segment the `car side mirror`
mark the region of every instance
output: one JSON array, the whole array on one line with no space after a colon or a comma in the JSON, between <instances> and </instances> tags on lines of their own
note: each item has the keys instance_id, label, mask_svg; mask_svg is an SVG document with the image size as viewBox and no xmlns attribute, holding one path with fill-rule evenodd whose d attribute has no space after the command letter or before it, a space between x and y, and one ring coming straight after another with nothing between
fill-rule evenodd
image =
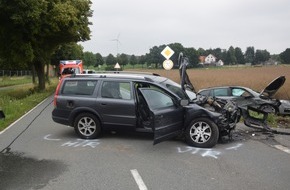
<instances>
[{"instance_id":1,"label":"car side mirror","mask_svg":"<svg viewBox=\"0 0 290 190\"><path fill-rule=\"evenodd\" d=\"M180 105L183 106L187 106L189 104L189 100L185 99L181 99L183 100L180 100Z\"/></svg>"}]
</instances>

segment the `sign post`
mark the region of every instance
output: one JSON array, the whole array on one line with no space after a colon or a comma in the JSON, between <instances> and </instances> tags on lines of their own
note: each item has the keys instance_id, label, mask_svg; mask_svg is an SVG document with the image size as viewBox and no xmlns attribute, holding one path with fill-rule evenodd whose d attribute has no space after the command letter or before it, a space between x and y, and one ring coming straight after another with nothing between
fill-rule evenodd
<instances>
[{"instance_id":1,"label":"sign post","mask_svg":"<svg viewBox=\"0 0 290 190\"><path fill-rule=\"evenodd\" d=\"M174 51L168 46L166 46L161 53L165 58L166 59L163 63L163 68L166 70L170 70L172 69L174 64L173 63L171 59L170 61L170 57L174 54Z\"/></svg>"}]
</instances>

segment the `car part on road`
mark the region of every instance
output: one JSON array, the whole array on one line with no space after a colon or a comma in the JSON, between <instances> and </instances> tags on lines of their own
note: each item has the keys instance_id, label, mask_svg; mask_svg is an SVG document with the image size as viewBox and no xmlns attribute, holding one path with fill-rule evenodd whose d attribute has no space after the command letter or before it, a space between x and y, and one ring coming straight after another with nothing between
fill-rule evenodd
<instances>
[{"instance_id":1,"label":"car part on road","mask_svg":"<svg viewBox=\"0 0 290 190\"><path fill-rule=\"evenodd\" d=\"M265 132L270 132L268 133L275 134L290 135L290 133L286 132L279 131L271 128L268 124L267 121L268 113L259 109L257 109L252 107L248 107L246 108L241 108L243 117L244 119L244 124L249 127L252 128L261 130Z\"/></svg>"}]
</instances>

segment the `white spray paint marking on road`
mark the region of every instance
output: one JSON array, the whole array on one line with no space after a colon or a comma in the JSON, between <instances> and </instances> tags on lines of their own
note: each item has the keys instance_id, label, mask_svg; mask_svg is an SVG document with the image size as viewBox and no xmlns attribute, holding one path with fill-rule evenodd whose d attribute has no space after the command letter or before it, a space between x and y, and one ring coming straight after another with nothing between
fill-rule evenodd
<instances>
[{"instance_id":1,"label":"white spray paint marking on road","mask_svg":"<svg viewBox=\"0 0 290 190\"><path fill-rule=\"evenodd\" d=\"M218 159L218 156L222 154L223 151L216 150L204 148L199 148L187 146L185 147L177 147L177 152L180 153L189 153L194 155L197 154L201 155L203 157L211 157L217 159ZM231 147L226 148L223 150L236 150L242 146L243 144L240 143L236 145Z\"/></svg>"},{"instance_id":2,"label":"white spray paint marking on road","mask_svg":"<svg viewBox=\"0 0 290 190\"><path fill-rule=\"evenodd\" d=\"M236 150L244 144L238 143L240 144L236 144L238 145L231 147L225 149L227 150Z\"/></svg>"},{"instance_id":3,"label":"white spray paint marking on road","mask_svg":"<svg viewBox=\"0 0 290 190\"><path fill-rule=\"evenodd\" d=\"M49 134L44 137L45 140L54 141L60 141L62 139L58 139L50 138L51 134Z\"/></svg>"},{"instance_id":4,"label":"white spray paint marking on road","mask_svg":"<svg viewBox=\"0 0 290 190\"><path fill-rule=\"evenodd\" d=\"M145 184L144 183L144 182L136 169L132 169L134 170L131 170L131 172L140 190L147 190L147 188Z\"/></svg>"},{"instance_id":5,"label":"white spray paint marking on road","mask_svg":"<svg viewBox=\"0 0 290 190\"><path fill-rule=\"evenodd\" d=\"M66 147L64 146L71 147L87 147L96 148L98 144L99 145L100 144L99 140L89 140L77 139L77 141L69 141L61 145L61 146Z\"/></svg>"},{"instance_id":6,"label":"white spray paint marking on road","mask_svg":"<svg viewBox=\"0 0 290 190\"><path fill-rule=\"evenodd\" d=\"M214 151L210 149L211 150L206 150L205 152L200 155L203 157L212 157L216 159L219 157L216 157L222 153L218 151Z\"/></svg>"},{"instance_id":7,"label":"white spray paint marking on road","mask_svg":"<svg viewBox=\"0 0 290 190\"><path fill-rule=\"evenodd\" d=\"M75 139L77 140L63 142L61 145L61 147L75 147L73 148L80 147L85 147L96 148L100 143L98 139L91 140L79 139ZM62 141L62 139L57 138L53 138L51 134L45 135L43 139L47 141Z\"/></svg>"}]
</instances>

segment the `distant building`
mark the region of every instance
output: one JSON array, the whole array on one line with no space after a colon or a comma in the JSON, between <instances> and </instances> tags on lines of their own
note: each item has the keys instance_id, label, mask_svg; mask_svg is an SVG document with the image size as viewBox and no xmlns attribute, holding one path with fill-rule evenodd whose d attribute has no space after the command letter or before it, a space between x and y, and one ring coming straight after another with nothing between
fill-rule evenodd
<instances>
[{"instance_id":1,"label":"distant building","mask_svg":"<svg viewBox=\"0 0 290 190\"><path fill-rule=\"evenodd\" d=\"M225 63L221 60L220 60L215 64L218 66L223 66L224 64Z\"/></svg>"},{"instance_id":2,"label":"distant building","mask_svg":"<svg viewBox=\"0 0 290 190\"><path fill-rule=\"evenodd\" d=\"M223 66L224 64L225 63L221 60L217 61L217 59L214 55L210 54L207 56L199 56L199 60L200 62L198 63L204 66Z\"/></svg>"},{"instance_id":3,"label":"distant building","mask_svg":"<svg viewBox=\"0 0 290 190\"><path fill-rule=\"evenodd\" d=\"M214 55L210 54L207 56L206 55L205 62L203 63L208 64L215 64L216 63L216 59L217 59Z\"/></svg>"}]
</instances>

